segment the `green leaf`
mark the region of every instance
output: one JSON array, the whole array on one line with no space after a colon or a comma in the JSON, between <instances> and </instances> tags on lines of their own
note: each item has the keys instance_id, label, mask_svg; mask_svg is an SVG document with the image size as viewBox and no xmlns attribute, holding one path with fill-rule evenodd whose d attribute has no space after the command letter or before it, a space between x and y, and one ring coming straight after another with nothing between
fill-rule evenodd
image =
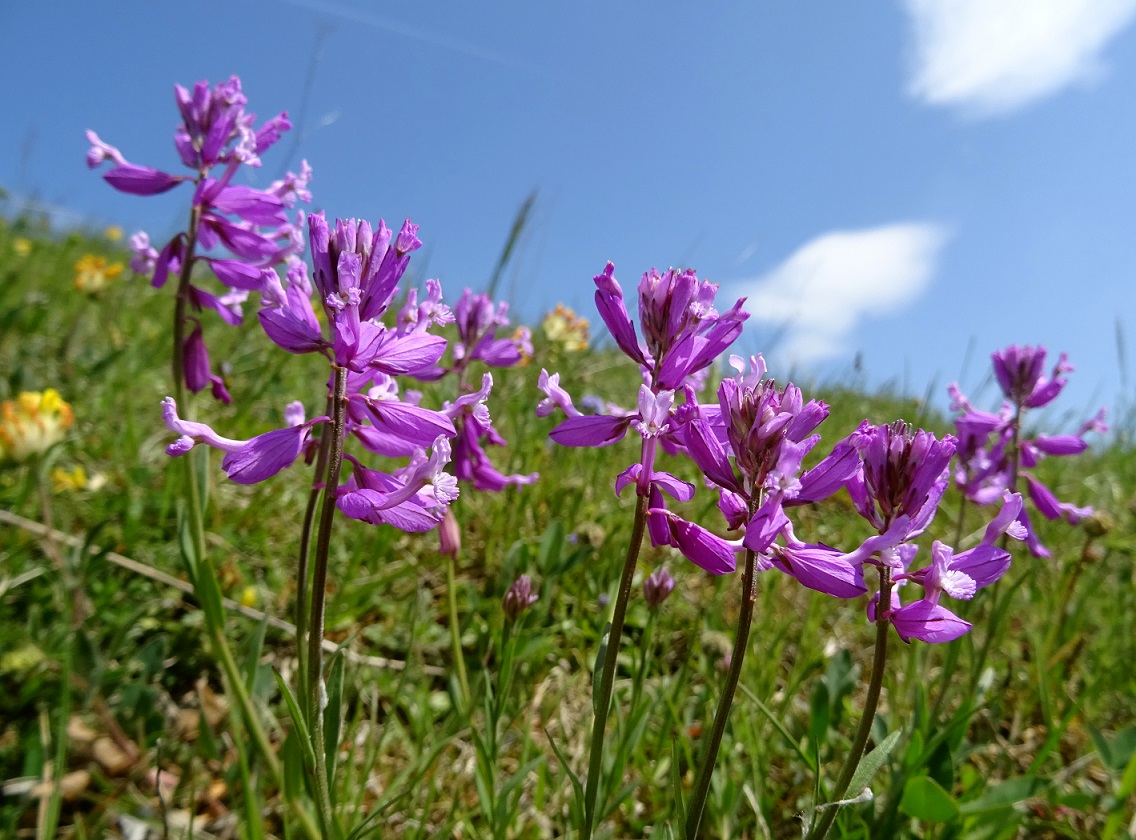
<instances>
[{"instance_id":1,"label":"green leaf","mask_svg":"<svg viewBox=\"0 0 1136 840\"><path fill-rule=\"evenodd\" d=\"M1034 793L1041 784L1035 777L1024 776L1009 779L993 786L981 798L961 803L959 807L960 811L963 815L975 815L1009 808L1016 803L1028 799Z\"/></svg>"},{"instance_id":2,"label":"green leaf","mask_svg":"<svg viewBox=\"0 0 1136 840\"><path fill-rule=\"evenodd\" d=\"M255 695L256 679L260 664L267 625L267 615L258 624L248 641L248 649L245 664L245 678L246 686L250 695Z\"/></svg>"},{"instance_id":3,"label":"green leaf","mask_svg":"<svg viewBox=\"0 0 1136 840\"><path fill-rule=\"evenodd\" d=\"M334 655L326 687L328 703L323 713L324 719L324 745L329 788L332 792L334 801L336 766L341 735L342 717L342 700L344 677L344 657L338 652Z\"/></svg>"},{"instance_id":4,"label":"green leaf","mask_svg":"<svg viewBox=\"0 0 1136 840\"><path fill-rule=\"evenodd\" d=\"M856 796L870 785L871 780L886 761L890 753L896 747L901 735L901 730L896 730L889 735L871 751L864 756L860 761L849 785L848 792L851 796Z\"/></svg>"},{"instance_id":5,"label":"green leaf","mask_svg":"<svg viewBox=\"0 0 1136 840\"><path fill-rule=\"evenodd\" d=\"M908 779L900 804L901 811L912 817L930 823L946 823L959 815L959 806L947 791L942 788L935 780L927 776L919 776Z\"/></svg>"},{"instance_id":6,"label":"green leaf","mask_svg":"<svg viewBox=\"0 0 1136 840\"><path fill-rule=\"evenodd\" d=\"M603 632L593 669L592 700L594 714L598 717L601 713L599 709L599 691L610 638L611 624L607 621Z\"/></svg>"},{"instance_id":7,"label":"green leaf","mask_svg":"<svg viewBox=\"0 0 1136 840\"><path fill-rule=\"evenodd\" d=\"M538 553L538 566L544 576L552 574L562 554L564 537L564 527L560 522L554 520L548 526L543 534Z\"/></svg>"},{"instance_id":8,"label":"green leaf","mask_svg":"<svg viewBox=\"0 0 1136 840\"><path fill-rule=\"evenodd\" d=\"M278 672L274 669L273 673L292 719L295 732L299 733L299 738L306 769L310 771L315 768L315 754L312 747L310 735L304 718L296 699L291 690Z\"/></svg>"},{"instance_id":9,"label":"green leaf","mask_svg":"<svg viewBox=\"0 0 1136 840\"><path fill-rule=\"evenodd\" d=\"M285 738L281 752L284 780L284 793L286 800L295 801L299 799L304 789L304 754L298 729L292 729Z\"/></svg>"},{"instance_id":10,"label":"green leaf","mask_svg":"<svg viewBox=\"0 0 1136 840\"><path fill-rule=\"evenodd\" d=\"M244 827L246 840L264 840L265 833L262 804L252 779L249 767L247 748L242 733L233 738L238 757L238 766L243 792L242 798L245 814L245 820Z\"/></svg>"},{"instance_id":11,"label":"green leaf","mask_svg":"<svg viewBox=\"0 0 1136 840\"><path fill-rule=\"evenodd\" d=\"M832 706L828 686L822 681L816 683L810 699L810 714L807 735L811 744L818 747L826 742Z\"/></svg>"},{"instance_id":12,"label":"green leaf","mask_svg":"<svg viewBox=\"0 0 1136 840\"><path fill-rule=\"evenodd\" d=\"M681 774L678 761L672 761L671 765L672 787L672 793L674 800L674 808L677 815L677 822L681 825L685 825L687 820L686 808L683 796ZM672 755L677 755L677 743L672 741Z\"/></svg>"},{"instance_id":13,"label":"green leaf","mask_svg":"<svg viewBox=\"0 0 1136 840\"><path fill-rule=\"evenodd\" d=\"M546 727L545 733L549 743L562 769L568 776L574 792L574 796L572 804L573 820L577 825L582 825L584 820L583 804L584 800L584 789L579 777L572 771L570 763L560 747Z\"/></svg>"}]
</instances>

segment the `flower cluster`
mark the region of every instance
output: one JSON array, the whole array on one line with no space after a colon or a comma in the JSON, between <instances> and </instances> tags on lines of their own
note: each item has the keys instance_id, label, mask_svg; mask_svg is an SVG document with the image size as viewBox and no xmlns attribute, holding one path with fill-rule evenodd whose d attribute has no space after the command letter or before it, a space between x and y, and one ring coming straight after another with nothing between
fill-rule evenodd
<instances>
[{"instance_id":1,"label":"flower cluster","mask_svg":"<svg viewBox=\"0 0 1136 840\"><path fill-rule=\"evenodd\" d=\"M590 340L588 320L579 316L569 308L558 302L553 310L546 313L542 322L542 329L546 338L551 344L560 348L567 352L579 352L587 349Z\"/></svg>"},{"instance_id":2,"label":"flower cluster","mask_svg":"<svg viewBox=\"0 0 1136 840\"><path fill-rule=\"evenodd\" d=\"M45 452L52 446L61 441L75 420L71 406L63 400L57 391L49 388L43 392L21 392L16 399L0 402L0 463L11 462L19 464Z\"/></svg>"},{"instance_id":3,"label":"flower cluster","mask_svg":"<svg viewBox=\"0 0 1136 840\"><path fill-rule=\"evenodd\" d=\"M938 603L942 592L955 598L970 599L976 590L995 582L1009 568L1010 554L994 544L1003 533L1019 539L1025 534L1015 521L1021 506L1021 497L1005 492L1001 511L987 528L979 546L960 553L936 540L932 548L932 565L915 571L910 570L918 549L914 541L930 526L949 481L949 465L958 441L949 435L940 440L932 434L899 421L880 427L864 422L837 450L847 445L855 455L854 470L845 484L857 511L877 533L849 553L821 544L804 544L787 529L785 547L774 546L775 564L811 588L845 598L867 592L862 571L865 563L881 569L887 584L881 587L889 593L887 609L880 609L876 596L868 606L871 621L886 619L906 642L914 638L929 642L948 642L967 632L971 626ZM904 606L898 591L908 582L922 586L923 597Z\"/></svg>"},{"instance_id":4,"label":"flower cluster","mask_svg":"<svg viewBox=\"0 0 1136 840\"><path fill-rule=\"evenodd\" d=\"M113 279L117 277L123 270L123 265L117 262L109 264L105 257L86 254L75 263L75 286L77 290L93 296L99 294L105 290Z\"/></svg>"},{"instance_id":5,"label":"flower cluster","mask_svg":"<svg viewBox=\"0 0 1136 840\"><path fill-rule=\"evenodd\" d=\"M770 551L780 534L792 535L792 528L784 508L819 501L839 489L852 477L856 462L849 444L842 444L812 469L801 475L803 459L821 439L814 431L828 415L828 406L816 400L804 401L801 391L791 383L779 388L774 381L763 378L767 368L761 355L751 358L748 374L740 357L729 358L738 375L724 380L719 387L717 413L699 412L689 425L685 439L691 456L710 482L719 488L719 507L731 530L745 529L742 544L756 554L759 568L769 569L774 563L806 585L842 597L853 597L864 592L861 580L847 568L838 566L791 568ZM674 541L687 557L706 568L698 554L715 545L721 554L731 545L691 523L673 532Z\"/></svg>"},{"instance_id":6,"label":"flower cluster","mask_svg":"<svg viewBox=\"0 0 1136 840\"><path fill-rule=\"evenodd\" d=\"M1037 435L1029 439L1022 434L1022 416L1029 410L1048 405L1059 395L1067 381L1064 375L1073 369L1062 352L1049 376L1045 375L1046 348L1012 345L992 354L994 372L1005 399L997 414L975 409L956 384L949 385L953 409L962 413L955 420L959 440L958 461L954 476L957 485L967 498L976 504L985 505L997 500L1007 491L1018 491L1022 478L1037 511L1050 520L1063 518L1072 524L1091 514L1093 509L1060 502L1052 491L1030 472L1044 456L1078 455L1087 448L1086 433L1107 431L1103 408L1081 426L1075 435ZM1049 552L1038 539L1027 512L1022 508L1017 519L1025 530L1026 544L1035 556L1048 557Z\"/></svg>"},{"instance_id":7,"label":"flower cluster","mask_svg":"<svg viewBox=\"0 0 1136 840\"><path fill-rule=\"evenodd\" d=\"M453 449L453 469L458 480L468 482L476 489L498 492L507 486L532 484L538 477L537 473L504 475L494 466L485 449L486 445L503 446L507 443L490 424L487 400L493 385L492 375L487 372L482 375L480 389L473 391L467 380L471 363L477 360L490 367L508 368L517 365L533 353L529 331L523 327L508 337L497 337L497 331L509 325L507 303L494 304L487 295L474 293L466 288L453 311L459 338L452 350L452 362L448 368L440 368L420 378L432 378L450 374L456 376L461 394L455 401L446 403L443 410L452 417L457 431ZM417 303L412 294L404 311Z\"/></svg>"},{"instance_id":8,"label":"flower cluster","mask_svg":"<svg viewBox=\"0 0 1136 840\"><path fill-rule=\"evenodd\" d=\"M381 220L376 230L366 222L338 219L333 230L321 214L308 217L313 278L299 262L290 268L285 282L267 282L258 318L271 340L291 353L321 352L333 364L334 378L344 379L344 394L329 393L329 405L344 402L343 432L375 455L409 459L408 465L389 474L367 468L350 453L343 456L352 466L350 476L336 488L337 506L345 515L375 524L388 523L407 531L428 531L440 522L447 506L457 495L456 480L444 470L451 457L450 439L457 433L452 418L465 404L439 412L418 406L416 396L401 397L395 376L429 372L445 352L446 340L428 331L431 326L445 322L448 310L440 305L440 287L432 283L432 302L390 328L382 322L413 251L420 247L416 226L407 221L396 237ZM303 406L293 402L285 412L286 426L242 442L221 437L205 425L181 420L171 399L165 402L166 426L181 436L167 451L180 456L198 442L226 452L221 468L237 483L255 483L269 478L315 447L313 428L330 420L327 415L305 421ZM326 329L316 316L311 296L317 295Z\"/></svg>"},{"instance_id":9,"label":"flower cluster","mask_svg":"<svg viewBox=\"0 0 1136 840\"><path fill-rule=\"evenodd\" d=\"M135 256L130 265L136 273L151 277L154 288L163 286L171 274L182 277L179 293L195 313L207 308L215 310L227 324L240 324L243 304L250 292L262 291L276 276L274 266L294 262L303 249L302 212L291 222L286 211L299 200L310 201L307 185L312 173L305 161L299 174L291 174L263 189L231 183L241 166L260 167L260 156L292 126L284 112L254 129L255 115L244 111L247 100L235 76L211 89L207 82L198 82L191 91L175 85L175 98L182 120L175 133L175 146L183 164L193 172L189 175L177 175L128 162L117 148L102 141L94 131L88 131L87 165L93 169L108 161L114 165L104 173L104 180L120 191L144 197L164 193L186 182L194 185L189 228L175 236L158 251L144 231L129 238ZM187 318L194 325L183 341L182 356L184 383L193 393L210 386L215 397L227 403L230 398L222 378L212 372L200 320ZM204 262L227 289L220 297L189 281L189 272L196 261ZM199 248L207 252L227 251L230 256L199 257L194 252Z\"/></svg>"},{"instance_id":10,"label":"flower cluster","mask_svg":"<svg viewBox=\"0 0 1136 840\"><path fill-rule=\"evenodd\" d=\"M670 270L662 274L653 269L642 275L638 288L639 316L644 341L640 342L629 315L611 263L595 279L597 309L620 349L639 365L643 381L638 393L638 411L620 411L604 414L586 414L577 409L568 393L559 386L559 375L542 370L538 384L545 396L536 409L538 416L547 416L559 410L568 417L549 433L554 442L567 446L607 446L620 440L632 426L642 437L641 458L618 475L615 487L617 494L634 482L638 495L649 497L648 529L653 545L686 546L687 556L709 571L721 574L735 569L735 547L665 509L664 493L683 503L693 497L695 486L655 467L656 451L661 444L673 452L687 451L686 424L698 411L693 388L688 386L740 335L747 314L742 310L743 298L722 314L713 307L718 285L700 280L693 270ZM675 407L675 396L681 389L685 403Z\"/></svg>"}]
</instances>

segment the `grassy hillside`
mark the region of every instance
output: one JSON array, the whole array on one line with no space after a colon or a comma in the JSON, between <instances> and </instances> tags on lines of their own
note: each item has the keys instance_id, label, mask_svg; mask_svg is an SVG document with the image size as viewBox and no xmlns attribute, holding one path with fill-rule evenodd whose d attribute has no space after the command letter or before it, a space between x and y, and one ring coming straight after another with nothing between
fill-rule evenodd
<instances>
[{"instance_id":1,"label":"grassy hillside","mask_svg":"<svg viewBox=\"0 0 1136 840\"><path fill-rule=\"evenodd\" d=\"M75 425L42 464L0 469L0 509L78 538L79 548L0 522L0 837L34 836L47 808L59 806L61 837L125 836L132 819L175 830L190 823L205 836L252 836L246 803L259 802L267 832L285 836L280 794L256 760L246 755L192 596L110 560L108 551L182 579L176 515L179 485L172 475L158 403L169 393L172 288L154 289L125 270L94 296L76 288L75 263L88 254L126 265L123 244L100 234L59 234L25 219L0 222L0 400L54 387L73 408ZM562 449L547 439L556 419L535 417L539 369L558 370L570 391L634 406L637 373L624 356L603 348L574 353L551 344L535 324L532 362L495 373L490 409L508 447L492 452L502 472L540 472L539 482L497 494L464 492L454 509L463 529L457 587L461 642L475 700L468 709L456 707L445 573L435 534L414 535L341 518L332 550L327 636L358 655L346 663L338 801L346 814L373 812L380 837L425 837L562 837L570 824L572 786L560 755L579 776L587 770L593 664L630 530L633 498L613 495L614 477L639 456L636 439L603 449ZM1075 458L1049 459L1040 472L1059 497L1099 511L1081 526L1042 522L1038 529L1054 558L1035 560L1017 546L1007 578L959 610L976 628L951 645L895 644L872 740L901 729L901 740L874 781L875 802L843 809L834 837L1130 837L1136 782L1136 585L1136 452L1118 436ZM825 598L775 570L761 574L754 631L703 823L704 837L797 837L799 815L817 800L817 759L825 786L832 784L857 722L873 644L864 602ZM720 688L738 610L740 575L710 576L670 549L645 549L640 576L664 564L678 580L675 592L656 613L635 592L617 682L616 741L625 765L607 786L607 836L680 836L674 785L688 791ZM206 541L228 598L291 622L299 523L308 494L310 471L301 462L272 481L245 487L227 482L213 459ZM277 428L287 402L301 399L309 416L322 412L327 373L320 359L286 355L259 331L250 302L242 328L202 318L215 363L223 363L233 405L197 398L197 416L238 439ZM292 636L232 609L227 630L278 745L289 725L272 672L295 671ZM865 418L882 423L904 416L942 434L951 424L905 397L824 386L813 394L832 405L818 456ZM797 532L835 546L855 546L868 535L845 493L797 514ZM503 594L521 572L532 576L541 597L515 627L512 685L497 708L482 701L501 687ZM927 538L975 540L986 522L971 506L959 530L960 496L951 490ZM701 489L682 514L723 534L715 496ZM440 405L446 386L425 385L423 404ZM669 459L666 468L694 480L692 464ZM487 760L482 747L491 728L496 755Z\"/></svg>"}]
</instances>

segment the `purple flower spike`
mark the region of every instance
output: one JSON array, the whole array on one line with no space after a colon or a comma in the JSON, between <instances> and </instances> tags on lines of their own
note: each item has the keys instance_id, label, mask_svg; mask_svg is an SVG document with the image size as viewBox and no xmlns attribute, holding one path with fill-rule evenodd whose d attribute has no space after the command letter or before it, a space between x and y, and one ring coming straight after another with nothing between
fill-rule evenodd
<instances>
[{"instance_id":1,"label":"purple flower spike","mask_svg":"<svg viewBox=\"0 0 1136 840\"><path fill-rule=\"evenodd\" d=\"M617 493L634 482L638 496L648 499L647 531L653 544L677 546L691 561L718 575L734 570L738 546L666 510L664 492L684 501L690 497L683 483L654 467L659 448L667 454L688 454L694 432L689 431L694 420L717 418L718 408L698 406L692 385L699 384L708 367L739 334L746 315L741 309L741 299L723 316L714 307L717 285L700 280L693 271L646 272L638 285L639 317L644 339L640 341L625 304L623 292L614 275L614 266L610 263L595 277L597 310L619 348L639 366L643 382L637 394L637 411L627 411L590 397L582 400L583 414L559 383L559 376L542 370L538 386L545 396L536 409L539 417L561 411L568 417L550 432L551 439L564 446L608 446L621 440L632 427L642 439L639 461L621 472L616 481ZM676 405L677 392L683 392L683 403ZM708 453L710 443L699 442ZM719 437L708 430L707 439Z\"/></svg>"},{"instance_id":2,"label":"purple flower spike","mask_svg":"<svg viewBox=\"0 0 1136 840\"><path fill-rule=\"evenodd\" d=\"M1065 374L1074 370L1062 352L1049 375L1045 376L1046 348L1012 345L992 354L993 371L1006 399L997 415L983 412L973 407L955 384L949 387L953 409L963 412L954 420L960 436L959 463L954 476L956 483L968 499L979 505L994 503L1007 491L1019 491L1022 479L1037 511L1050 520L1063 519L1074 524L1093 510L1062 502L1030 472L1044 457L1076 455L1088 448L1088 442L1083 438L1089 431L1106 432L1103 408L1081 426L1076 435L1039 435L1031 439L1022 434L1022 417L1028 410L1052 403L1066 384ZM1050 553L1039 541L1027 512L1022 508L1016 517L1029 550L1036 556L1047 557Z\"/></svg>"},{"instance_id":3,"label":"purple flower spike","mask_svg":"<svg viewBox=\"0 0 1136 840\"><path fill-rule=\"evenodd\" d=\"M275 279L275 267L297 256L304 246L295 225L290 223L284 209L293 205L297 197L311 199L306 187L312 172L304 161L299 177L291 174L266 190L231 183L242 165L260 166L259 152L266 150L291 125L283 114L268 121L260 130L253 130L254 116L243 111L247 101L235 76L213 88L206 82L198 82L191 91L175 85L175 101L182 120L175 132L174 143L182 162L192 174L176 175L129 162L118 149L102 141L94 131L88 131L87 165L93 169L109 161L114 165L103 175L108 184L122 192L143 196L162 194L185 182L193 183L194 229L175 234L159 251L141 231L129 241L135 255L130 265L136 273L151 276L154 288L162 287L172 274L178 281L178 295L187 298L194 312L213 307L229 324L240 323L240 294L262 290ZM189 338L182 338L187 363L183 374L187 387L196 392L211 383L214 397L227 403L230 398L221 379L210 374L199 321ZM228 291L216 295L188 283L196 262L208 264ZM227 249L233 257L201 257L195 252ZM189 327L184 321L176 325L176 335L183 336Z\"/></svg>"}]
</instances>

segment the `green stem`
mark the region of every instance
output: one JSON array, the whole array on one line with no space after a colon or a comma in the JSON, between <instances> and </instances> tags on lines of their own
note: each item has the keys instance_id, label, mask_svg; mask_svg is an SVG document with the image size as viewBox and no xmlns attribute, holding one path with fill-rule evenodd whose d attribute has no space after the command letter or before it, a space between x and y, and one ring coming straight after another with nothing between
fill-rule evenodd
<instances>
[{"instance_id":1,"label":"green stem","mask_svg":"<svg viewBox=\"0 0 1136 840\"><path fill-rule=\"evenodd\" d=\"M603 669L595 709L595 715L590 750L588 775L585 792L585 817L580 840L590 840L593 828L596 800L602 768L602 762L607 720L610 709L618 652L635 570L645 530L648 506L648 496L646 492L638 494L632 530L612 617Z\"/></svg>"},{"instance_id":2,"label":"green stem","mask_svg":"<svg viewBox=\"0 0 1136 840\"><path fill-rule=\"evenodd\" d=\"M465 708L471 701L472 696L470 690L462 645L456 594L456 552L446 552L447 594L450 631L453 658L457 674L461 696L459 706Z\"/></svg>"},{"instance_id":3,"label":"green stem","mask_svg":"<svg viewBox=\"0 0 1136 840\"><path fill-rule=\"evenodd\" d=\"M851 748L831 796L832 802L824 811L820 819L813 825L805 840L823 840L835 820L839 807L835 803L844 798L868 742L880 696L887 656L887 645L890 623L885 611L890 604L892 584L890 567L881 566L879 570L880 578L880 590L877 605L876 635L873 668L870 679L862 717Z\"/></svg>"},{"instance_id":4,"label":"green stem","mask_svg":"<svg viewBox=\"0 0 1136 840\"><path fill-rule=\"evenodd\" d=\"M692 840L697 837L714 767L735 692L739 681L750 632L756 597L755 551L746 549L741 607L730 662L723 691L717 707L707 748L698 773L693 793L687 811L686 838Z\"/></svg>"},{"instance_id":5,"label":"green stem","mask_svg":"<svg viewBox=\"0 0 1136 840\"><path fill-rule=\"evenodd\" d=\"M226 637L223 616L215 616L206 608L203 612L206 620L210 645L222 668L228 696L235 698L250 735L278 788L285 790L282 767L257 714ZM184 347L187 305L201 210L196 204L191 210L175 303L173 323L172 376L175 399L185 418L192 417L186 398L184 371ZM195 556L189 561L193 565L191 577L196 588L201 577L209 577L215 584L216 576L206 552L204 513L195 460L208 456L208 450L201 456L195 448L183 458L189 526ZM305 834L314 840L323 836L300 801L292 800L290 804ZM209 597L198 594L200 603L209 603Z\"/></svg>"},{"instance_id":6,"label":"green stem","mask_svg":"<svg viewBox=\"0 0 1136 840\"><path fill-rule=\"evenodd\" d=\"M329 424L325 423L321 430L318 452L310 490L301 529L297 576L297 598L295 611L296 641L298 663L299 697L308 697L307 674L307 654L305 646L309 605L309 566L311 543L315 514L326 477L331 437ZM329 394L325 413L330 417L335 409Z\"/></svg>"},{"instance_id":7,"label":"green stem","mask_svg":"<svg viewBox=\"0 0 1136 840\"><path fill-rule=\"evenodd\" d=\"M322 702L322 649L329 549L343 454L343 432L345 424L347 369L334 364L334 386L330 449L326 484L324 489L314 561L308 641L307 698L310 730L316 763L315 784L317 805L324 836L329 838L337 836L328 777Z\"/></svg>"}]
</instances>

